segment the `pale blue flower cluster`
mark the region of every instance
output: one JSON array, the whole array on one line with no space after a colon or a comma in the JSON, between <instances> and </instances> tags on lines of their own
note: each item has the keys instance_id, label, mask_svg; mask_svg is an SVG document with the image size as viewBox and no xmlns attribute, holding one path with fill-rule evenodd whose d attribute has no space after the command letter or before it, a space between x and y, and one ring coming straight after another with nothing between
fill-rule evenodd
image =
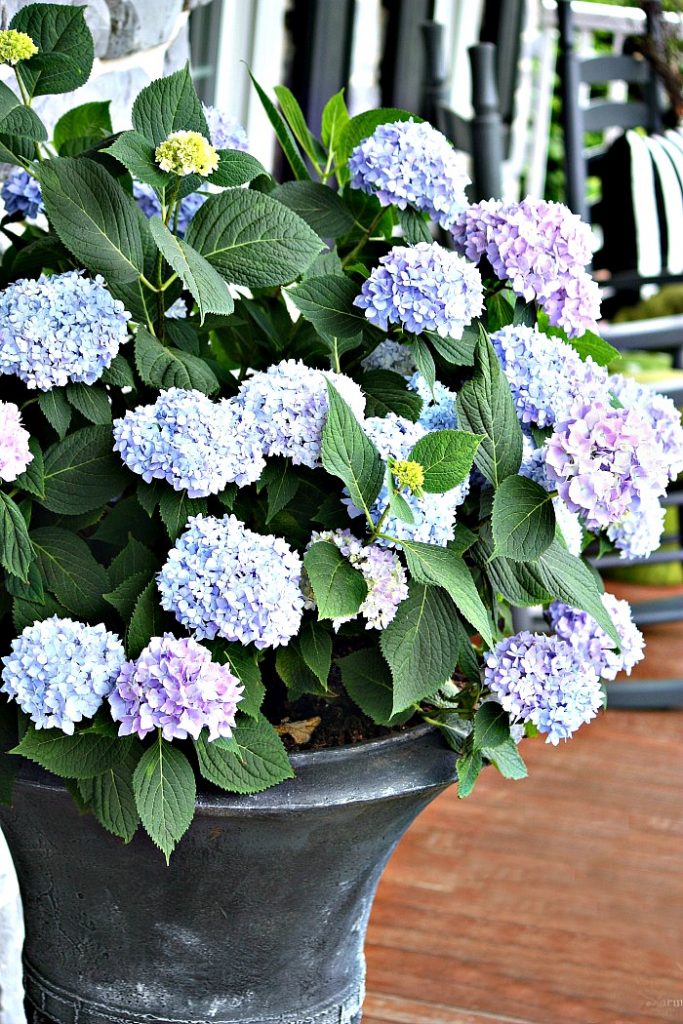
<instances>
[{"instance_id":1,"label":"pale blue flower cluster","mask_svg":"<svg viewBox=\"0 0 683 1024\"><path fill-rule=\"evenodd\" d=\"M408 524L390 513L384 521L381 532L401 540L411 540L443 546L453 539L457 507L463 503L469 491L469 478L465 482L443 494L425 493L420 497L408 492L402 494L412 513L413 522ZM364 430L373 442L383 459L408 460L415 444L429 432L424 426L390 413L385 418L371 417L364 422ZM389 499L389 492L385 482L370 512L373 520L377 524ZM344 500L353 519L362 513L348 499ZM391 543L381 540L382 545Z\"/></svg>"},{"instance_id":2,"label":"pale blue flower cluster","mask_svg":"<svg viewBox=\"0 0 683 1024\"><path fill-rule=\"evenodd\" d=\"M206 200L207 196L197 191L184 197L181 201L176 214L174 213L171 225L179 237L183 238L193 217ZM160 200L151 185L135 181L133 185L133 194L139 208L147 218L162 217L162 210Z\"/></svg>"},{"instance_id":3,"label":"pale blue flower cluster","mask_svg":"<svg viewBox=\"0 0 683 1024\"><path fill-rule=\"evenodd\" d=\"M337 529L313 533L307 549L317 542L332 542L353 567L360 571L367 585L368 593L358 612L366 619L366 628L385 629L394 618L399 604L409 596L406 573L397 555L392 551L373 543L365 545L348 530ZM305 608L316 608L315 599L304 575ZM355 615L332 619L336 631L343 623L355 619Z\"/></svg>"},{"instance_id":4,"label":"pale blue flower cluster","mask_svg":"<svg viewBox=\"0 0 683 1024\"><path fill-rule=\"evenodd\" d=\"M219 518L201 515L189 518L187 526L171 550L157 580L162 607L171 613L199 639L220 637L244 644L254 643L258 649L286 645L299 630L303 608L303 595L301 589L302 563L300 556L282 539L271 535L260 535L250 530L232 514Z\"/></svg>"},{"instance_id":5,"label":"pale blue flower cluster","mask_svg":"<svg viewBox=\"0 0 683 1024\"><path fill-rule=\"evenodd\" d=\"M594 399L607 397L607 372L589 357L584 362L572 347L560 338L544 334L532 327L521 325L509 325L492 334L491 340L511 389L520 421L524 424L533 423L542 428L567 417L578 397L587 403Z\"/></svg>"},{"instance_id":6,"label":"pale blue flower cluster","mask_svg":"<svg viewBox=\"0 0 683 1024\"><path fill-rule=\"evenodd\" d=\"M153 405L139 406L113 422L114 451L119 452L125 464L149 483L154 479L166 480L176 491L186 490L190 499L219 493L230 483L244 486L256 482L266 464L254 429L253 416L229 401L213 402L199 391L172 388L161 393Z\"/></svg>"},{"instance_id":7,"label":"pale blue flower cluster","mask_svg":"<svg viewBox=\"0 0 683 1024\"><path fill-rule=\"evenodd\" d=\"M349 159L350 185L370 195L375 195L383 206L394 205L403 210L409 206L427 214L445 229L450 229L467 203L465 188L469 181L462 156L455 151L444 135L425 122L417 123L409 120L380 126L353 150Z\"/></svg>"},{"instance_id":8,"label":"pale blue flower cluster","mask_svg":"<svg viewBox=\"0 0 683 1024\"><path fill-rule=\"evenodd\" d=\"M213 147L218 150L235 150L248 151L249 147L247 135L243 126L232 116L228 115L217 107L204 104L203 110L209 128L210 140Z\"/></svg>"},{"instance_id":9,"label":"pale blue flower cluster","mask_svg":"<svg viewBox=\"0 0 683 1024\"><path fill-rule=\"evenodd\" d=\"M616 374L609 377L610 389L624 407L630 409L634 408L647 418L653 429L657 445L666 464L669 480L674 481L683 470L683 428L681 413L671 398L622 375Z\"/></svg>"},{"instance_id":10,"label":"pale blue flower cluster","mask_svg":"<svg viewBox=\"0 0 683 1024\"><path fill-rule=\"evenodd\" d=\"M513 720L532 723L553 745L570 738L577 729L594 718L604 701L599 677L590 660L582 655L569 643L560 637L523 631L501 641L485 657L484 683Z\"/></svg>"},{"instance_id":11,"label":"pale blue flower cluster","mask_svg":"<svg viewBox=\"0 0 683 1024\"><path fill-rule=\"evenodd\" d=\"M1 659L4 665L1 690L17 702L38 728L57 728L69 735L73 735L75 723L94 716L111 690L125 660L125 652L119 637L107 631L103 623L93 626L55 615L25 628L19 637L12 642L10 654Z\"/></svg>"},{"instance_id":12,"label":"pale blue flower cluster","mask_svg":"<svg viewBox=\"0 0 683 1024\"><path fill-rule=\"evenodd\" d=\"M665 509L656 496L643 496L636 508L630 509L619 523L610 524L606 531L608 537L620 553L620 557L627 560L649 557L660 546L665 527Z\"/></svg>"},{"instance_id":13,"label":"pale blue flower cluster","mask_svg":"<svg viewBox=\"0 0 683 1024\"><path fill-rule=\"evenodd\" d=\"M472 205L460 215L453 231L455 247L476 262L485 256L497 278L508 281L514 292L529 301L535 300L543 307L551 323L564 329L570 337L596 330L600 307L599 289L585 269L591 258L591 232L589 226L562 204L527 198L520 202L507 203L499 200L489 200Z\"/></svg>"},{"instance_id":14,"label":"pale blue flower cluster","mask_svg":"<svg viewBox=\"0 0 683 1024\"><path fill-rule=\"evenodd\" d=\"M411 376L416 369L412 351L409 345L387 338L381 342L369 355L362 360L362 365L364 369L369 371L378 369L389 370L404 376Z\"/></svg>"},{"instance_id":15,"label":"pale blue flower cluster","mask_svg":"<svg viewBox=\"0 0 683 1024\"><path fill-rule=\"evenodd\" d=\"M386 332L391 324L399 324L407 331L417 334L427 331L434 331L441 337L461 338L464 328L483 311L483 291L481 277L476 267L467 260L435 243L422 242L410 247L394 246L379 262L362 286L360 295L354 300L354 304L365 311L366 319Z\"/></svg>"},{"instance_id":16,"label":"pale blue flower cluster","mask_svg":"<svg viewBox=\"0 0 683 1024\"><path fill-rule=\"evenodd\" d=\"M356 419L362 421L365 410L365 397L359 386L347 376L329 371L322 371L306 366L303 362L289 359L270 367L266 371L252 372L242 384L233 403L250 416L250 428L265 455L291 458L294 465L303 465L313 468L319 467L323 432L329 408L327 382L331 383L350 407Z\"/></svg>"},{"instance_id":17,"label":"pale blue flower cluster","mask_svg":"<svg viewBox=\"0 0 683 1024\"><path fill-rule=\"evenodd\" d=\"M178 639L168 632L162 637L153 637L136 660L124 663L109 698L112 718L120 723L119 736L134 734L141 739L160 728L165 740L192 738L198 740L203 729L208 729L208 741L231 737L234 728L237 705L243 694L243 688L229 666L214 663L208 650L191 638Z\"/></svg>"},{"instance_id":18,"label":"pale blue flower cluster","mask_svg":"<svg viewBox=\"0 0 683 1024\"><path fill-rule=\"evenodd\" d=\"M35 220L40 214L44 213L44 207L41 189L37 179L21 168L14 168L7 177L2 186L1 194L6 213L11 216L19 215L26 220Z\"/></svg>"},{"instance_id":19,"label":"pale blue flower cluster","mask_svg":"<svg viewBox=\"0 0 683 1024\"><path fill-rule=\"evenodd\" d=\"M580 659L589 662L599 677L608 680L614 680L619 672L625 672L630 675L632 669L644 656L644 637L633 621L631 609L627 601L618 599L610 593L604 593L601 600L617 629L620 651L616 650L617 645L587 612L573 608L557 600L549 606L548 612L551 624L557 635L570 644Z\"/></svg>"},{"instance_id":20,"label":"pale blue flower cluster","mask_svg":"<svg viewBox=\"0 0 683 1024\"><path fill-rule=\"evenodd\" d=\"M456 407L456 394L440 382L436 380L432 391L421 373L415 372L408 381L408 388L417 393L424 403L418 421L428 432L446 429L457 429L458 423Z\"/></svg>"},{"instance_id":21,"label":"pale blue flower cluster","mask_svg":"<svg viewBox=\"0 0 683 1024\"><path fill-rule=\"evenodd\" d=\"M127 323L130 317L122 302L113 298L100 276L91 279L74 270L51 277L42 274L37 280L22 279L0 292L0 374L15 374L25 382L28 388L47 391L70 382L94 383L109 365L128 336Z\"/></svg>"}]
</instances>

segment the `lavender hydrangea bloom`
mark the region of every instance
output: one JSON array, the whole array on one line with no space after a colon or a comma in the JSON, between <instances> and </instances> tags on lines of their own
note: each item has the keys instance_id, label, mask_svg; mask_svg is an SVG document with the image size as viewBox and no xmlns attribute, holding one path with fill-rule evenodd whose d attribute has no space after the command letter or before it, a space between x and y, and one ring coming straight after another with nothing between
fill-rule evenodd
<instances>
[{"instance_id":1,"label":"lavender hydrangea bloom","mask_svg":"<svg viewBox=\"0 0 683 1024\"><path fill-rule=\"evenodd\" d=\"M13 403L0 401L0 480L8 482L14 481L20 474L24 472L34 457L29 448L30 434L22 427L20 409Z\"/></svg>"},{"instance_id":2,"label":"lavender hydrangea bloom","mask_svg":"<svg viewBox=\"0 0 683 1024\"><path fill-rule=\"evenodd\" d=\"M416 368L411 349L408 345L387 338L381 342L369 355L362 360L362 366L366 371L380 369L393 371L403 376L410 376L415 372Z\"/></svg>"},{"instance_id":3,"label":"lavender hydrangea bloom","mask_svg":"<svg viewBox=\"0 0 683 1024\"><path fill-rule=\"evenodd\" d=\"M551 624L556 633L573 647L578 657L591 663L599 677L608 680L614 680L619 672L625 672L630 675L632 669L644 656L644 637L633 621L631 609L627 601L618 599L611 594L605 592L602 596L602 603L612 619L619 635L620 651L616 652L616 644L588 613L571 607L560 601L553 602L548 609Z\"/></svg>"},{"instance_id":4,"label":"lavender hydrangea bloom","mask_svg":"<svg viewBox=\"0 0 683 1024\"><path fill-rule=\"evenodd\" d=\"M623 520L629 510L638 507L641 497L664 494L668 476L653 430L648 421L635 409L615 409L597 401L590 405L576 404L569 419L557 424L545 447L545 464L547 476L571 511L580 513L589 529L600 530Z\"/></svg>"},{"instance_id":5,"label":"lavender hydrangea bloom","mask_svg":"<svg viewBox=\"0 0 683 1024\"><path fill-rule=\"evenodd\" d=\"M9 174L3 184L1 193L6 213L12 216L19 214L24 220L35 220L40 214L44 213L44 207L41 189L37 179L21 168L15 168Z\"/></svg>"},{"instance_id":6,"label":"lavender hydrangea bloom","mask_svg":"<svg viewBox=\"0 0 683 1024\"><path fill-rule=\"evenodd\" d=\"M191 638L176 639L170 632L161 637L154 637L136 660L124 664L109 698L113 720L120 722L119 736L135 734L142 739L150 732L160 729L165 740L193 738L198 739L204 727L209 730L208 741L230 737L234 728L237 705L243 695L243 688L229 666L212 662L211 653Z\"/></svg>"},{"instance_id":7,"label":"lavender hydrangea bloom","mask_svg":"<svg viewBox=\"0 0 683 1024\"><path fill-rule=\"evenodd\" d=\"M607 401L607 372L589 357L584 362L572 347L560 338L543 334L536 329L522 325L509 325L492 334L491 340L511 389L519 419L524 424L534 423L542 428L553 425L557 419L565 419L578 398L586 402L600 398Z\"/></svg>"},{"instance_id":8,"label":"lavender hydrangea bloom","mask_svg":"<svg viewBox=\"0 0 683 1024\"><path fill-rule=\"evenodd\" d=\"M399 539L407 539L444 546L453 538L457 507L463 503L469 491L469 479L444 494L425 493L420 497L407 491L402 495L409 506L413 517L413 523L406 523L392 515L386 517L382 532ZM364 424L365 431L375 445L383 459L407 460L415 444L429 432L424 426L393 414L383 417L369 417ZM377 523L389 499L388 487L384 484L370 512L374 522ZM350 516L354 518L362 514L349 500L345 499ZM382 540L379 544L390 546L390 542Z\"/></svg>"},{"instance_id":9,"label":"lavender hydrangea bloom","mask_svg":"<svg viewBox=\"0 0 683 1024\"><path fill-rule=\"evenodd\" d=\"M394 618L399 604L408 597L408 590L406 573L396 554L376 544L363 545L350 531L337 529L313 533L307 549L317 542L329 542L335 544L345 558L362 573L369 591L358 612L366 619L367 628L385 629ZM304 574L305 608L316 608L314 596L306 587L306 578ZM334 630L357 616L348 616L332 619Z\"/></svg>"},{"instance_id":10,"label":"lavender hydrangea bloom","mask_svg":"<svg viewBox=\"0 0 683 1024\"><path fill-rule=\"evenodd\" d=\"M362 421L365 410L365 398L359 386L346 375L311 368L296 360L285 360L263 372L252 372L241 386L234 403L250 416L253 430L266 456L281 456L292 459L293 465L303 465L313 468L319 467L323 432L329 408L327 382L331 383L350 407L357 419Z\"/></svg>"},{"instance_id":11,"label":"lavender hydrangea bloom","mask_svg":"<svg viewBox=\"0 0 683 1024\"><path fill-rule=\"evenodd\" d=\"M176 234L183 238L193 217L208 197L202 193L194 192L183 198L177 212L177 221L174 213L174 222L176 226ZM161 217L162 213L160 200L152 187L145 183L133 182L133 194L139 208L147 218Z\"/></svg>"},{"instance_id":12,"label":"lavender hydrangea bloom","mask_svg":"<svg viewBox=\"0 0 683 1024\"><path fill-rule=\"evenodd\" d=\"M653 429L657 445L666 464L669 479L673 481L683 472L683 426L680 412L671 398L622 375L616 374L609 377L610 389L624 407L630 409L634 408L647 418Z\"/></svg>"},{"instance_id":13,"label":"lavender hydrangea bloom","mask_svg":"<svg viewBox=\"0 0 683 1024\"><path fill-rule=\"evenodd\" d=\"M472 205L460 215L453 231L456 248L476 263L485 256L497 277L502 280L508 280L513 290L528 301L535 299L544 309L552 324L563 328L570 337L596 330L600 304L599 288L584 269L591 259L591 229L563 204L527 198L521 202L507 203L497 200L490 200Z\"/></svg>"},{"instance_id":14,"label":"lavender hydrangea bloom","mask_svg":"<svg viewBox=\"0 0 683 1024\"><path fill-rule=\"evenodd\" d=\"M418 123L408 121L379 125L372 135L355 147L348 161L351 187L377 197L382 206L394 205L403 210L410 206L428 214L446 230L450 229L467 203L465 188L470 180L465 170L463 160L443 135L426 122Z\"/></svg>"},{"instance_id":15,"label":"lavender hydrangea bloom","mask_svg":"<svg viewBox=\"0 0 683 1024\"><path fill-rule=\"evenodd\" d=\"M94 383L110 364L127 338L127 321L131 318L120 301L113 298L99 275L90 280L75 270L50 277L42 275L36 280L19 280L0 293L0 374L17 374L32 389L47 391L70 382Z\"/></svg>"},{"instance_id":16,"label":"lavender hydrangea bloom","mask_svg":"<svg viewBox=\"0 0 683 1024\"><path fill-rule=\"evenodd\" d=\"M441 337L461 338L465 327L483 311L483 293L481 277L475 266L457 254L445 249L436 243L422 242L412 247L395 246L381 259L362 286L360 295L353 301L355 305L365 310L366 319L384 331L388 330L389 324L400 324L408 331L418 335L425 331L434 331Z\"/></svg>"},{"instance_id":17,"label":"lavender hydrangea bloom","mask_svg":"<svg viewBox=\"0 0 683 1024\"><path fill-rule=\"evenodd\" d=\"M284 540L271 535L260 535L248 529L233 515L218 518L202 515L189 518L187 527L171 550L158 578L162 607L176 615L177 619L200 639L220 636L230 641L246 644L253 643L259 649L287 644L299 630L303 608L303 595L301 591L302 560Z\"/></svg>"},{"instance_id":18,"label":"lavender hydrangea bloom","mask_svg":"<svg viewBox=\"0 0 683 1024\"><path fill-rule=\"evenodd\" d=\"M247 152L249 148L247 135L243 126L233 117L228 115L217 107L204 104L203 110L209 128L210 140L215 149L220 150L232 149Z\"/></svg>"},{"instance_id":19,"label":"lavender hydrangea bloom","mask_svg":"<svg viewBox=\"0 0 683 1024\"><path fill-rule=\"evenodd\" d=\"M113 422L114 450L120 453L125 464L149 483L154 479L163 479L177 491L186 490L190 498L220 493L231 481L243 486L256 482L266 464L254 428L254 416L229 401L215 403L198 391L172 388L162 393L153 405L140 406Z\"/></svg>"},{"instance_id":20,"label":"lavender hydrangea bloom","mask_svg":"<svg viewBox=\"0 0 683 1024\"><path fill-rule=\"evenodd\" d=\"M609 526L606 532L608 537L620 553L621 558L627 560L649 557L660 546L665 526L665 509L655 496L646 496L641 498L638 507L628 511L622 520Z\"/></svg>"},{"instance_id":21,"label":"lavender hydrangea bloom","mask_svg":"<svg viewBox=\"0 0 683 1024\"><path fill-rule=\"evenodd\" d=\"M593 719L604 701L599 677L590 660L584 657L561 637L523 631L502 641L485 656L484 682L513 719L530 722L541 732L547 735L547 742L557 745L561 739L569 739L581 725Z\"/></svg>"},{"instance_id":22,"label":"lavender hydrangea bloom","mask_svg":"<svg viewBox=\"0 0 683 1024\"><path fill-rule=\"evenodd\" d=\"M73 735L75 723L95 715L103 700L110 692L125 660L124 648L119 638L106 630L103 624L93 626L56 615L25 628L19 637L12 642L10 654L2 659L4 666L1 690L17 702L38 728L58 728L69 735Z\"/></svg>"}]
</instances>

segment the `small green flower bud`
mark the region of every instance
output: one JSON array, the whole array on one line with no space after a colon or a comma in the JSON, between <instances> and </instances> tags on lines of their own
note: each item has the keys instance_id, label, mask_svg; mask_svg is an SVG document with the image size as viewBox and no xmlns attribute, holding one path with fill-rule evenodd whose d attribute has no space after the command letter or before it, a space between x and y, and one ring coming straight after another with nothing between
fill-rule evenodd
<instances>
[{"instance_id":1,"label":"small green flower bud","mask_svg":"<svg viewBox=\"0 0 683 1024\"><path fill-rule=\"evenodd\" d=\"M180 130L170 134L155 150L155 160L163 171L181 176L192 174L207 176L217 169L219 160L217 151L204 136L197 132Z\"/></svg>"},{"instance_id":2,"label":"small green flower bud","mask_svg":"<svg viewBox=\"0 0 683 1024\"><path fill-rule=\"evenodd\" d=\"M393 461L391 468L398 486L402 488L406 487L413 493L418 495L421 493L424 482L424 468L420 463L408 460Z\"/></svg>"},{"instance_id":3,"label":"small green flower bud","mask_svg":"<svg viewBox=\"0 0 683 1024\"><path fill-rule=\"evenodd\" d=\"M15 66L19 61L28 59L38 52L38 48L28 34L11 29L0 30L0 63L8 63Z\"/></svg>"}]
</instances>

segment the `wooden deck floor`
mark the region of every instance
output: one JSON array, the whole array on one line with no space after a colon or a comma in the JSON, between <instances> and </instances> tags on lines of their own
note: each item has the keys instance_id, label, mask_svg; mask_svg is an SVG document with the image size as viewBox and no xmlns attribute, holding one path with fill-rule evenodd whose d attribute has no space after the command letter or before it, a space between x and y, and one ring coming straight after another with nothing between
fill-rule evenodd
<instances>
[{"instance_id":1,"label":"wooden deck floor","mask_svg":"<svg viewBox=\"0 0 683 1024\"><path fill-rule=\"evenodd\" d=\"M579 732L572 742L555 749L537 740L524 744L530 777L521 783L506 782L491 770L485 773L471 798L460 802L452 789L438 798L413 826L395 854L382 881L371 919L368 942L368 993L363 1024L653 1024L660 1021L683 1022L683 714L678 712L630 712L613 710ZM679 626L661 627L651 636L647 674L683 673L683 629Z\"/></svg>"}]
</instances>

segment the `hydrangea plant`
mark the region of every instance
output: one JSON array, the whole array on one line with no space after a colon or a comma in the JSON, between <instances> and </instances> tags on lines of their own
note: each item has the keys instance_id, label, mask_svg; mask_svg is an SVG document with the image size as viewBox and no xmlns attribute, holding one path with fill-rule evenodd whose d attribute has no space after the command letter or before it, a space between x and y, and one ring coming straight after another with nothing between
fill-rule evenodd
<instances>
[{"instance_id":1,"label":"hydrangea plant","mask_svg":"<svg viewBox=\"0 0 683 1024\"><path fill-rule=\"evenodd\" d=\"M249 152L245 132L226 114L201 106L187 68L144 87L133 105L131 130L113 134L106 101L74 107L48 132L31 105L35 97L79 88L89 77L94 49L80 8L37 4L22 9L0 35L0 58L14 68L17 88L0 85L0 159L12 166L3 185L5 248L0 271L0 488L3 644L0 694L1 784L5 797L21 756L64 778L78 803L126 842L141 824L167 857L192 822L197 784L254 794L294 776L278 726L299 700L355 707L370 735L426 720L455 751L460 796L467 796L486 762L511 779L526 776L519 739L542 734L552 745L568 738L604 706L603 683L642 658L642 642L627 605L606 595L585 554L614 547L627 557L652 550L661 535L661 495L683 466L683 429L672 403L608 372L614 352L595 332L599 295L585 268L591 251L588 229L563 206L537 201L467 204L467 173L445 137L403 110L376 110L350 118L340 92L325 107L320 138L312 135L291 92L278 88L279 110L254 82L290 168L292 179L280 185ZM514 633L513 606L547 607L547 631Z\"/></svg>"}]
</instances>

